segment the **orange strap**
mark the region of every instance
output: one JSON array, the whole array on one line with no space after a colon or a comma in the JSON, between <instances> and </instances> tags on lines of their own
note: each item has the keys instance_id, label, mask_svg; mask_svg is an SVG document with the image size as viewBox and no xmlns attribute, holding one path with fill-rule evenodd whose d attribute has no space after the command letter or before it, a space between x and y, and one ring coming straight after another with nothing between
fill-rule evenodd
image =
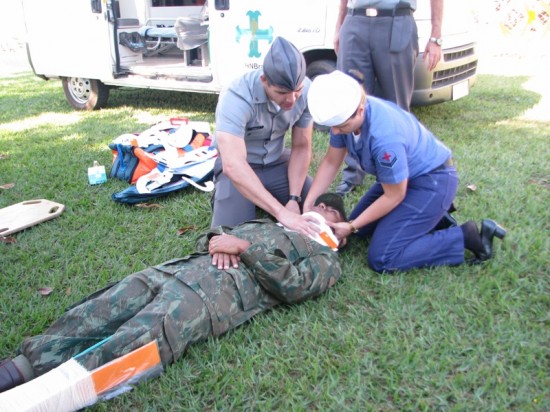
<instances>
[{"instance_id":1,"label":"orange strap","mask_svg":"<svg viewBox=\"0 0 550 412\"><path fill-rule=\"evenodd\" d=\"M333 249L338 248L338 246L329 235L325 232L320 232L319 235L327 245L328 246Z\"/></svg>"},{"instance_id":2,"label":"orange strap","mask_svg":"<svg viewBox=\"0 0 550 412\"><path fill-rule=\"evenodd\" d=\"M118 385L127 381L134 376L143 372L161 363L157 342L153 341L141 347L96 369L91 372L97 395L100 395Z\"/></svg>"}]
</instances>

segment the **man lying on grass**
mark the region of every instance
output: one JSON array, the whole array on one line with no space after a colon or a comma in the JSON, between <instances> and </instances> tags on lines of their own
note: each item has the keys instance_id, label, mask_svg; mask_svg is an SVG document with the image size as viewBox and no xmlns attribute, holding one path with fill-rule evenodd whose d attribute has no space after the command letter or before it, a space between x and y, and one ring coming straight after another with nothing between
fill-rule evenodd
<instances>
[{"instance_id":1,"label":"man lying on grass","mask_svg":"<svg viewBox=\"0 0 550 412\"><path fill-rule=\"evenodd\" d=\"M333 285L342 276L337 256L337 241L325 222L344 222L346 218L343 202L340 196L328 193L319 196L307 218L319 222L320 233L312 239L289 230L269 220L257 220L241 224L233 228L218 227L201 236L197 242L197 252L187 257L175 259L130 275L113 286L98 292L68 310L41 335L27 338L21 344L17 358L4 360L0 365L0 393L42 375L79 354L78 361L89 371L155 340L158 345L162 365L166 366L180 358L189 345L212 336L218 336L250 319L255 315L281 303L293 304L317 296Z\"/></svg>"}]
</instances>

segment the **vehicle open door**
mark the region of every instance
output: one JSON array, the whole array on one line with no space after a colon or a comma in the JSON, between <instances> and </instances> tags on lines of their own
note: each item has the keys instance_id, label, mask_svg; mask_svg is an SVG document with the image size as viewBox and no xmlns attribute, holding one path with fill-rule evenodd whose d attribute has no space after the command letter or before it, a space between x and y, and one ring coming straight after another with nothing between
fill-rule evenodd
<instances>
[{"instance_id":1,"label":"vehicle open door","mask_svg":"<svg viewBox=\"0 0 550 412\"><path fill-rule=\"evenodd\" d=\"M31 66L36 74L45 78L53 77L62 79L65 91L70 103L77 108L88 108L78 106L90 103L88 93L97 93L102 99L109 90L97 80L112 77L114 65L112 52L109 14L110 0L22 0L27 36L27 49Z\"/></svg>"}]
</instances>

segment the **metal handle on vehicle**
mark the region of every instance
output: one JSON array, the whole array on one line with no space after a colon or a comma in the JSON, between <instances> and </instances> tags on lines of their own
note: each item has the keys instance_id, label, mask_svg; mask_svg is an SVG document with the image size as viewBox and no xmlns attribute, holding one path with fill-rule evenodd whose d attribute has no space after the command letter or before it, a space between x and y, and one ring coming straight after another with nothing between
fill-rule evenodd
<instances>
[{"instance_id":1,"label":"metal handle on vehicle","mask_svg":"<svg viewBox=\"0 0 550 412\"><path fill-rule=\"evenodd\" d=\"M229 0L215 0L215 9L218 10L229 10Z\"/></svg>"},{"instance_id":2,"label":"metal handle on vehicle","mask_svg":"<svg viewBox=\"0 0 550 412\"><path fill-rule=\"evenodd\" d=\"M101 0L91 0L91 9L93 13L100 13L102 12L101 5Z\"/></svg>"}]
</instances>

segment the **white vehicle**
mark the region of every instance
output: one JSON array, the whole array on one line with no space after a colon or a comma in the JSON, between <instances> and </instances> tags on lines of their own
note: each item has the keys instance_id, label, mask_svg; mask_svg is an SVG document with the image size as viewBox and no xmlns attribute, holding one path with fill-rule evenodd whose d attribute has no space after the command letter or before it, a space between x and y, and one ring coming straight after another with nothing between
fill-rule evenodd
<instances>
[{"instance_id":1,"label":"white vehicle","mask_svg":"<svg viewBox=\"0 0 550 412\"><path fill-rule=\"evenodd\" d=\"M218 94L229 81L245 71L262 67L263 59L274 38L281 35L292 42L304 53L308 66L309 78L334 70L336 57L332 47L339 0L211 0L205 4L203 0L22 0L25 23L28 59L35 74L43 79L61 79L67 100L75 109L96 109L106 105L111 87L132 87ZM465 20L460 18L460 0L446 0L445 7L443 57L433 74L427 71L420 55L416 69L413 104L429 104L460 98L468 93L475 80L477 63L476 46ZM419 31L419 43L422 51L430 32L429 0L419 0L416 15Z\"/></svg>"}]
</instances>

